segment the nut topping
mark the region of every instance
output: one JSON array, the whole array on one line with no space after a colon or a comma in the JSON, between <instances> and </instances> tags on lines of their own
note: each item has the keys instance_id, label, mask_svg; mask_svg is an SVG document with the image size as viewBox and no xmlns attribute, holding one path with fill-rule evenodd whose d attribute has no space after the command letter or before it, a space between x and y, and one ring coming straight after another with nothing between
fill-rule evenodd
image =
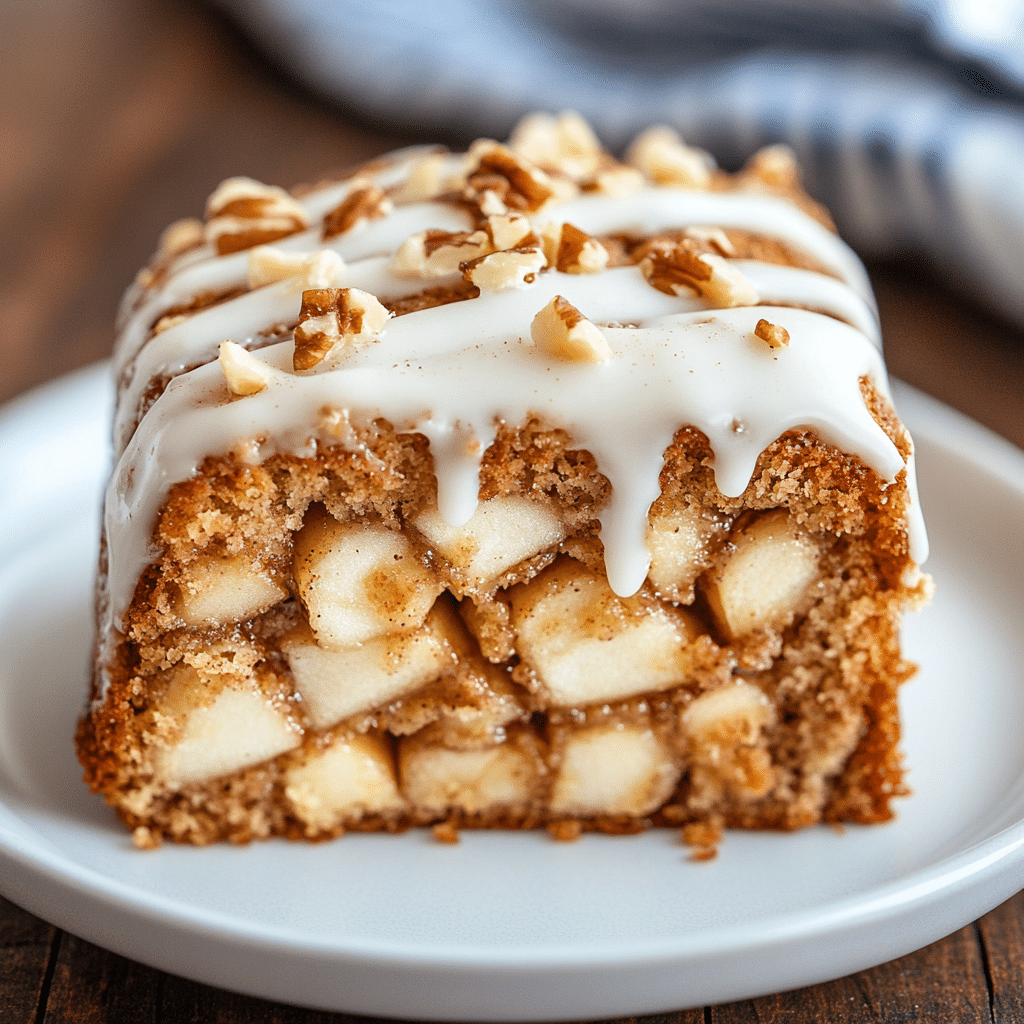
<instances>
[{"instance_id":1,"label":"nut topping","mask_svg":"<svg viewBox=\"0 0 1024 1024\"><path fill-rule=\"evenodd\" d=\"M293 365L296 370L308 370L320 363L334 347L358 347L379 337L391 314L372 294L354 288L307 289L303 293L299 322L294 332L294 345Z\"/></svg>"},{"instance_id":2,"label":"nut topping","mask_svg":"<svg viewBox=\"0 0 1024 1024\"><path fill-rule=\"evenodd\" d=\"M207 201L206 237L221 255L243 250L259 244L270 242L305 229L308 225L308 219L301 205L283 189L243 177L227 179L214 192Z\"/></svg>"},{"instance_id":3,"label":"nut topping","mask_svg":"<svg viewBox=\"0 0 1024 1024\"><path fill-rule=\"evenodd\" d=\"M391 201L380 187L371 182L357 179L343 201L324 216L322 239L325 241L348 231L360 222L383 218L392 212L393 206Z\"/></svg>"},{"instance_id":4,"label":"nut topping","mask_svg":"<svg viewBox=\"0 0 1024 1024\"><path fill-rule=\"evenodd\" d=\"M541 249L535 246L526 246L491 253L468 262L463 265L463 278L477 287L483 292L505 291L524 287L534 283L538 273L545 267L545 258Z\"/></svg>"},{"instance_id":5,"label":"nut topping","mask_svg":"<svg viewBox=\"0 0 1024 1024\"><path fill-rule=\"evenodd\" d=\"M488 143L476 146L470 152L480 152L476 168L469 174L463 194L467 200L478 203L491 191L510 210L537 212L556 196L556 189L550 178L538 167L518 156L511 149L496 143Z\"/></svg>"},{"instance_id":6,"label":"nut topping","mask_svg":"<svg viewBox=\"0 0 1024 1024\"><path fill-rule=\"evenodd\" d=\"M687 289L706 300L723 308L758 304L760 300L758 292L744 275L719 255L695 251L697 247L685 241L681 243L661 243L654 245L640 264L641 271L652 286L669 295L683 295Z\"/></svg>"},{"instance_id":7,"label":"nut topping","mask_svg":"<svg viewBox=\"0 0 1024 1024\"><path fill-rule=\"evenodd\" d=\"M701 150L686 146L675 130L665 125L653 127L643 132L634 140L626 154L626 162L635 167L656 183L698 189L706 189L710 182L713 163L709 154Z\"/></svg>"},{"instance_id":8,"label":"nut topping","mask_svg":"<svg viewBox=\"0 0 1024 1024\"><path fill-rule=\"evenodd\" d=\"M556 295L535 317L531 325L531 335L536 345L554 354L570 360L584 362L605 362L613 356L605 335L575 307L560 295Z\"/></svg>"},{"instance_id":9,"label":"nut topping","mask_svg":"<svg viewBox=\"0 0 1024 1024\"><path fill-rule=\"evenodd\" d=\"M509 142L509 148L517 155L545 169L561 173L577 181L593 175L604 155L600 143L589 124L575 111L563 111L557 118L547 113L537 113L525 116L515 128Z\"/></svg>"},{"instance_id":10,"label":"nut topping","mask_svg":"<svg viewBox=\"0 0 1024 1024\"><path fill-rule=\"evenodd\" d=\"M410 163L408 173L404 181L392 191L391 198L395 203L404 204L427 201L435 198L447 190L445 175L449 159L446 153L431 153L414 160Z\"/></svg>"},{"instance_id":11,"label":"nut topping","mask_svg":"<svg viewBox=\"0 0 1024 1024\"><path fill-rule=\"evenodd\" d=\"M532 227L528 218L519 214L507 213L487 216L487 230L494 251L509 249L526 244L532 235Z\"/></svg>"},{"instance_id":12,"label":"nut topping","mask_svg":"<svg viewBox=\"0 0 1024 1024\"><path fill-rule=\"evenodd\" d=\"M492 251L490 237L487 231L479 230L472 232L450 232L438 230L429 230L412 235L404 241L391 261L390 268L397 275L411 277L440 277L459 272L462 263L471 261Z\"/></svg>"},{"instance_id":13,"label":"nut topping","mask_svg":"<svg viewBox=\"0 0 1024 1024\"><path fill-rule=\"evenodd\" d=\"M221 343L219 350L219 362L229 389L233 395L240 397L256 394L265 389L273 374L273 369L266 363L235 342L227 340Z\"/></svg>"},{"instance_id":14,"label":"nut topping","mask_svg":"<svg viewBox=\"0 0 1024 1024\"><path fill-rule=\"evenodd\" d=\"M789 332L784 327L773 324L764 319L760 319L757 324L753 333L773 350L787 346L790 340Z\"/></svg>"},{"instance_id":15,"label":"nut topping","mask_svg":"<svg viewBox=\"0 0 1024 1024\"><path fill-rule=\"evenodd\" d=\"M322 250L312 253L292 253L267 245L254 247L249 255L247 274L250 288L255 289L283 280L295 278L296 291L318 288L340 287L346 267L340 255L332 250Z\"/></svg>"},{"instance_id":16,"label":"nut topping","mask_svg":"<svg viewBox=\"0 0 1024 1024\"><path fill-rule=\"evenodd\" d=\"M548 266L556 268L560 272L574 274L597 273L605 269L610 257L607 249L596 239L569 223L548 222L542 229L542 242Z\"/></svg>"},{"instance_id":17,"label":"nut topping","mask_svg":"<svg viewBox=\"0 0 1024 1024\"><path fill-rule=\"evenodd\" d=\"M800 173L795 154L791 148L783 143L762 148L751 157L743 169L743 175L756 177L767 186L782 189L800 188Z\"/></svg>"},{"instance_id":18,"label":"nut topping","mask_svg":"<svg viewBox=\"0 0 1024 1024\"><path fill-rule=\"evenodd\" d=\"M194 218L185 218L172 223L161 234L158 246L158 255L167 259L171 259L185 252L202 244L205 239L205 227L202 222Z\"/></svg>"}]
</instances>

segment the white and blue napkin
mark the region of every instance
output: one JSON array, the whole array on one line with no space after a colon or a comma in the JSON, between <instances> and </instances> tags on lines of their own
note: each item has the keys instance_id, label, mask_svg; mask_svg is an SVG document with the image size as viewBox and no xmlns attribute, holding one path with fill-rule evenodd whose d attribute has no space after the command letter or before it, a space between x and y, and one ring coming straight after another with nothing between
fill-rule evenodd
<instances>
[{"instance_id":1,"label":"white and blue napkin","mask_svg":"<svg viewBox=\"0 0 1024 1024\"><path fill-rule=\"evenodd\" d=\"M914 255L939 268L958 286L1024 325L1024 0L590 0L217 0L270 55L316 90L391 128L424 131L455 141L506 136L520 116L532 110L575 109L588 118L610 149L622 148L637 131L653 123L671 123L689 143L707 148L727 167L736 167L761 145L785 141L797 151L809 190L829 206L846 238L865 255Z\"/></svg>"}]
</instances>

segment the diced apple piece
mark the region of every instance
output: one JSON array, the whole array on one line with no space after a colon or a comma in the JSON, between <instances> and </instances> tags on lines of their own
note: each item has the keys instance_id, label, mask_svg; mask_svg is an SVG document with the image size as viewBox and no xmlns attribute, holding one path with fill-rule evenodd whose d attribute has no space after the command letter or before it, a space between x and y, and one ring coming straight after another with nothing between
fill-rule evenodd
<instances>
[{"instance_id":1,"label":"diced apple piece","mask_svg":"<svg viewBox=\"0 0 1024 1024\"><path fill-rule=\"evenodd\" d=\"M210 699L206 690L217 685L202 679L195 669L188 667L175 670L160 700L160 710L178 725L164 746L157 748L154 758L155 777L172 788L221 776L266 761L298 746L301 741L301 731L281 707L252 680L226 680Z\"/></svg>"},{"instance_id":2,"label":"diced apple piece","mask_svg":"<svg viewBox=\"0 0 1024 1024\"><path fill-rule=\"evenodd\" d=\"M470 632L476 640L484 657L495 663L507 662L515 653L515 636L510 624L510 611L507 602L495 596L478 602L472 599L465 599L459 603L459 612Z\"/></svg>"},{"instance_id":3,"label":"diced apple piece","mask_svg":"<svg viewBox=\"0 0 1024 1024\"><path fill-rule=\"evenodd\" d=\"M647 536L647 546L651 559L649 578L656 589L672 600L692 600L694 580L711 565L714 552L712 541L723 530L719 523L705 517L692 506L659 513L651 511Z\"/></svg>"},{"instance_id":4,"label":"diced apple piece","mask_svg":"<svg viewBox=\"0 0 1024 1024\"><path fill-rule=\"evenodd\" d=\"M299 593L318 644L337 649L354 646L379 636L416 630L421 624L444 585L416 557L406 537L382 524L338 522L321 505L312 505L295 539L294 572Z\"/></svg>"},{"instance_id":5,"label":"diced apple piece","mask_svg":"<svg viewBox=\"0 0 1024 1024\"><path fill-rule=\"evenodd\" d=\"M281 644L309 719L317 729L324 729L352 715L370 710L437 679L452 659L451 650L445 639L459 625L455 613L439 603L422 628L413 632L373 638L358 646L342 649L326 649L318 645L312 634L300 628L284 637Z\"/></svg>"},{"instance_id":6,"label":"diced apple piece","mask_svg":"<svg viewBox=\"0 0 1024 1024\"><path fill-rule=\"evenodd\" d=\"M470 520L462 527L452 527L446 524L436 508L424 510L414 521L414 525L424 536L451 564L468 586L477 587L493 580L518 563L558 544L565 536L565 527L553 510L545 504L520 496L499 496L480 503Z\"/></svg>"},{"instance_id":7,"label":"diced apple piece","mask_svg":"<svg viewBox=\"0 0 1024 1024\"><path fill-rule=\"evenodd\" d=\"M555 815L629 814L642 815L652 812L669 798L681 774L668 749L650 729L642 726L607 725L587 728L570 734L561 750L561 758L550 801L550 812Z\"/></svg>"},{"instance_id":8,"label":"diced apple piece","mask_svg":"<svg viewBox=\"0 0 1024 1024\"><path fill-rule=\"evenodd\" d=\"M482 749L453 750L425 741L418 735L402 739L399 748L399 767L402 791L406 798L417 810L432 816L455 810L470 814L527 806L534 796L539 778L539 759L527 745L508 742Z\"/></svg>"},{"instance_id":9,"label":"diced apple piece","mask_svg":"<svg viewBox=\"0 0 1024 1024\"><path fill-rule=\"evenodd\" d=\"M768 792L772 782L771 762L764 731L775 723L775 710L768 698L757 686L740 680L701 695L690 704L682 716L683 731L689 742L693 797L713 803L723 791L734 796L753 798Z\"/></svg>"},{"instance_id":10,"label":"diced apple piece","mask_svg":"<svg viewBox=\"0 0 1024 1024\"><path fill-rule=\"evenodd\" d=\"M294 812L311 833L330 831L347 821L357 820L369 814L386 814L399 811L406 806L398 790L392 755L388 742L379 736L360 735L338 738L325 748L315 748L287 768L284 774L285 794Z\"/></svg>"},{"instance_id":11,"label":"diced apple piece","mask_svg":"<svg viewBox=\"0 0 1024 1024\"><path fill-rule=\"evenodd\" d=\"M261 613L288 596L287 587L266 568L256 563L250 555L242 555L205 558L188 567L180 584L180 596L177 610L187 624L193 626L209 624L241 622Z\"/></svg>"},{"instance_id":12,"label":"diced apple piece","mask_svg":"<svg viewBox=\"0 0 1024 1024\"><path fill-rule=\"evenodd\" d=\"M778 509L762 514L731 537L733 547L719 568L708 575L706 591L709 604L719 626L728 637L734 638L762 627L784 628L807 602L809 589L819 579L820 543L797 523L786 510Z\"/></svg>"},{"instance_id":13,"label":"diced apple piece","mask_svg":"<svg viewBox=\"0 0 1024 1024\"><path fill-rule=\"evenodd\" d=\"M510 589L512 616L519 653L546 689L553 705L574 706L620 699L645 692L665 690L686 680L689 663L686 647L701 633L698 621L685 610L669 608L656 601L638 597L623 599L616 596L604 579L574 560L565 558L530 581Z\"/></svg>"}]
</instances>

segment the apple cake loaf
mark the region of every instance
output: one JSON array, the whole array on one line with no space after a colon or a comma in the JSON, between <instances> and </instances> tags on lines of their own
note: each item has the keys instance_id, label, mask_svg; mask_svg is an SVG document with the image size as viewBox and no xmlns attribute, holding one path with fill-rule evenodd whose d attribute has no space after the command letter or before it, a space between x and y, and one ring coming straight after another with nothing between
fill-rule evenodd
<instances>
[{"instance_id":1,"label":"apple cake loaf","mask_svg":"<svg viewBox=\"0 0 1024 1024\"><path fill-rule=\"evenodd\" d=\"M115 467L106 496L98 589L98 641L92 694L76 738L85 776L144 845L282 836L310 839L431 824L442 839L462 827L547 828L558 838L670 825L707 848L725 827L790 829L822 821L880 822L903 791L896 690L912 672L898 646L902 612L926 599L925 536L914 489L912 443L890 404L875 309L864 269L802 187L791 152L770 146L731 174L665 127L642 132L621 160L604 151L585 122L569 114L527 117L506 144L480 139L463 155L426 147L400 151L313 187L288 192L244 177L224 181L208 200L206 219L174 223L124 301L116 351Z\"/></svg>"}]
</instances>

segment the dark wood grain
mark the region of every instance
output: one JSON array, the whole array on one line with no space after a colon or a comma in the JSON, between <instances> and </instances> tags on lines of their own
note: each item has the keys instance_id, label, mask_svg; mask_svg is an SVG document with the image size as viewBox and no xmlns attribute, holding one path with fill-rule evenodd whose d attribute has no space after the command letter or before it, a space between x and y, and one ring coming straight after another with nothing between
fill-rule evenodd
<instances>
[{"instance_id":1,"label":"dark wood grain","mask_svg":"<svg viewBox=\"0 0 1024 1024\"><path fill-rule=\"evenodd\" d=\"M299 183L411 141L308 96L263 60L226 22L197 0L19 0L0 7L0 401L107 354L119 297L171 219L200 213L206 196L220 179L239 172L281 184ZM656 1024L727 1024L769 1022L1024 1021L1024 897L1018 895L971 926L908 957L826 984L732 1004L628 1020ZM245 1022L249 1024L327 1024L361 1019L281 1005L212 988L134 963L66 934L0 899L0 1024ZM938 285L912 260L872 265L891 371L1024 446L1024 333Z\"/></svg>"}]
</instances>

